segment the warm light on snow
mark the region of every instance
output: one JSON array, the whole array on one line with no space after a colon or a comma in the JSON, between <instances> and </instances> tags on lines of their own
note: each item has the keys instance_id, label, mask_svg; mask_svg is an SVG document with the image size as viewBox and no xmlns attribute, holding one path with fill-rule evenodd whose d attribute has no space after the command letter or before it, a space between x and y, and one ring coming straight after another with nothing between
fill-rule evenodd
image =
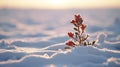
<instances>
[{"instance_id":1,"label":"warm light on snow","mask_svg":"<svg viewBox=\"0 0 120 67\"><path fill-rule=\"evenodd\" d=\"M34 9L0 9L0 67L120 67L120 33L119 29L120 25L120 9L83 9L85 10L79 9L72 9L58 10ZM94 46L89 45L87 46L77 46L74 48L70 49L66 49L63 47L67 46L65 44L68 40L72 40L73 39L68 39L73 37L73 33L69 33L69 34L66 32L76 32L72 30L74 26L70 24L70 20L73 19L75 20L73 16L73 15L77 14L81 14L85 24L87 26L84 32L89 34L90 36L88 40L87 41L97 40L97 41L94 45ZM42 8L40 7L47 8L59 8L64 6L57 7L61 4L66 5L67 5L65 1L57 2L45 2L49 0L25 0L24 4L22 4L23 0L15 0L13 4L13 0L0 0L0 3L4 1L5 1L7 2L7 6L10 6L10 3L15 5L15 4L20 6L21 5L24 7L31 7L28 4L32 6ZM68 0L71 2L76 1L76 0L71 1L72 0ZM79 45L79 42L75 43ZM90 0L84 0L87 1L92 1ZM56 6L53 5L57 3ZM81 1L85 1L83 0L78 0ZM77 1L76 4L78 4ZM45 4L50 4L48 5Z\"/></svg>"}]
</instances>

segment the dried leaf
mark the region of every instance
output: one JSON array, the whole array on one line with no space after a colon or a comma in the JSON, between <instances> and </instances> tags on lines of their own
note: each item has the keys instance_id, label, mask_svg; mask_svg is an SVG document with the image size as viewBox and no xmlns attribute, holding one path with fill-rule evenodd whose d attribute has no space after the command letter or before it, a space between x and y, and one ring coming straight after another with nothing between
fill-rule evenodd
<instances>
[{"instance_id":1,"label":"dried leaf","mask_svg":"<svg viewBox=\"0 0 120 67\"><path fill-rule=\"evenodd\" d=\"M73 29L76 31L78 31L78 29L76 28Z\"/></svg>"},{"instance_id":2,"label":"dried leaf","mask_svg":"<svg viewBox=\"0 0 120 67\"><path fill-rule=\"evenodd\" d=\"M76 35L78 35L78 32L75 32Z\"/></svg>"},{"instance_id":3,"label":"dried leaf","mask_svg":"<svg viewBox=\"0 0 120 67\"><path fill-rule=\"evenodd\" d=\"M77 27L77 24L75 24L73 25Z\"/></svg>"},{"instance_id":4,"label":"dried leaf","mask_svg":"<svg viewBox=\"0 0 120 67\"><path fill-rule=\"evenodd\" d=\"M86 46L87 46L87 43L85 41L83 45Z\"/></svg>"},{"instance_id":5,"label":"dried leaf","mask_svg":"<svg viewBox=\"0 0 120 67\"><path fill-rule=\"evenodd\" d=\"M71 49L71 47L65 47L65 49Z\"/></svg>"},{"instance_id":6,"label":"dried leaf","mask_svg":"<svg viewBox=\"0 0 120 67\"><path fill-rule=\"evenodd\" d=\"M94 45L96 41L94 41L93 40L92 45Z\"/></svg>"}]
</instances>

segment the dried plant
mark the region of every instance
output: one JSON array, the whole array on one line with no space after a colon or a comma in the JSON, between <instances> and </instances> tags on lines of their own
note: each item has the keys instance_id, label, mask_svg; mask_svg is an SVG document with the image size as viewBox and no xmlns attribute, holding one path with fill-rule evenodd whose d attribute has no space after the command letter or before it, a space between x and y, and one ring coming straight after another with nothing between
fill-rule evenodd
<instances>
[{"instance_id":1,"label":"dried plant","mask_svg":"<svg viewBox=\"0 0 120 67\"><path fill-rule=\"evenodd\" d=\"M95 41L89 42L87 40L89 36L89 35L84 36L85 30L86 26L87 27L84 23L83 25L83 20L81 16L79 15L74 15L74 20L73 20L69 23L72 23L74 26L74 28L73 28L75 32L74 33L72 32L68 32L68 35L70 39L68 42L66 42L67 47L66 45L65 49L66 49L77 46L82 45L86 46L89 45L94 45L95 43Z\"/></svg>"}]
</instances>

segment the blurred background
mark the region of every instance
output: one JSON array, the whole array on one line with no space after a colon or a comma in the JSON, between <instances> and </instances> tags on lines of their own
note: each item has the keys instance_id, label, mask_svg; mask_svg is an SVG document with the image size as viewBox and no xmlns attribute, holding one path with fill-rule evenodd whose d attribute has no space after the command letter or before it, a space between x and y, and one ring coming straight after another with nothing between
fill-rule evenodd
<instances>
[{"instance_id":1,"label":"blurred background","mask_svg":"<svg viewBox=\"0 0 120 67\"><path fill-rule=\"evenodd\" d=\"M90 8L88 9L93 8L119 8L120 6L119 2L120 2L119 0L109 0L111 1L107 0L98 0L100 1L92 0L81 0L83 1L79 0L34 0L36 1L32 0L1 0L0 5L1 8L16 8L27 9L25 8L30 9L65 9L80 8L80 9L83 8L85 9Z\"/></svg>"},{"instance_id":2,"label":"blurred background","mask_svg":"<svg viewBox=\"0 0 120 67\"><path fill-rule=\"evenodd\" d=\"M22 66L27 65L25 66L34 67L36 64L36 67L85 67L92 66L90 67L96 66L94 67L100 66L107 67L119 67L120 65L120 51L119 53L120 47L120 32L119 28L120 22L120 0L0 0L0 67L9 67ZM61 52L58 56L55 51L59 49L63 49L65 47L63 46L59 46L50 48L51 52L45 52L40 51L39 49L56 44L57 45L62 42L62 45L66 45L64 43L69 39L67 36L67 32L71 32L70 31L74 32L72 28L74 27L70 22L74 17L75 14L80 14L83 19L83 23L87 25L86 32L88 35L89 33L91 37L90 41L91 40L99 39L99 41L96 45L100 48L104 48L109 52L105 53L103 49L103 51L97 48L98 49L88 47L75 50L74 50L72 54L64 55L61 56ZM51 56L55 53L57 56L56 57L52 57L52 59L46 59L46 53L47 53L47 56ZM74 58L72 57L76 55L75 59L71 59L74 61L70 62L69 58ZM31 54L35 56L31 58ZM36 55L40 55L40 56L36 58ZM66 61L63 62L64 58ZM81 52L82 53L80 55L79 52ZM79 58L82 60L77 60ZM45 53L45 57L40 57L44 56ZM97 60L98 61L93 61L93 60ZM33 61L34 62L29 62L29 61ZM107 66L104 64L108 64Z\"/></svg>"},{"instance_id":3,"label":"blurred background","mask_svg":"<svg viewBox=\"0 0 120 67\"><path fill-rule=\"evenodd\" d=\"M83 18L84 22L89 25L89 29L88 27L87 30L88 32L95 31L99 29L101 29L100 26L102 26L102 28L102 29L110 26L114 24L114 22L119 21L120 19L119 14L120 16L120 1L118 0L98 0L100 1L92 0L53 0L1 0L0 3L0 39L8 39L15 38L11 40L16 40L16 37L17 38L39 37L48 35L56 37L59 36L66 36L66 32L68 31L72 31L71 26L73 26L68 23L74 18L75 13L76 14L80 14ZM97 28L93 28L94 25ZM33 40L33 38L32 39L29 40ZM62 34L57 34L60 33ZM10 42L9 40L8 42ZM26 39L25 40L26 42Z\"/></svg>"}]
</instances>

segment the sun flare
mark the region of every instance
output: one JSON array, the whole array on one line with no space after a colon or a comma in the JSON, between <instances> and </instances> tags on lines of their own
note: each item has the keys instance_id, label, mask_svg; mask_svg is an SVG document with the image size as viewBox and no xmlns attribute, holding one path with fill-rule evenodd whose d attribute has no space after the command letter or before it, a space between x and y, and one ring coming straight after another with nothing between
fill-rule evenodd
<instances>
[{"instance_id":1,"label":"sun flare","mask_svg":"<svg viewBox=\"0 0 120 67\"><path fill-rule=\"evenodd\" d=\"M52 0L50 1L52 4L61 5L65 4L65 0Z\"/></svg>"},{"instance_id":2,"label":"sun flare","mask_svg":"<svg viewBox=\"0 0 120 67\"><path fill-rule=\"evenodd\" d=\"M50 0L45 2L47 3L45 4L49 4L50 5L46 7L49 7L51 6L51 8L61 8L66 7L68 2L65 0Z\"/></svg>"}]
</instances>

